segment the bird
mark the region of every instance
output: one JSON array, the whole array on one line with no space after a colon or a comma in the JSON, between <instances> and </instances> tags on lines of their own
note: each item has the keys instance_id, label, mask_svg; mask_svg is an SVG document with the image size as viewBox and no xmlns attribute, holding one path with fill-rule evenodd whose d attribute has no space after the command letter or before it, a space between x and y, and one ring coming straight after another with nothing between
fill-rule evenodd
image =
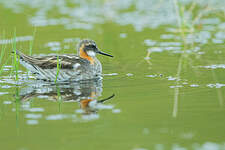
<instances>
[{"instance_id":1,"label":"bird","mask_svg":"<svg viewBox=\"0 0 225 150\"><path fill-rule=\"evenodd\" d=\"M78 45L77 51L77 55L73 54L54 55L50 55L39 57L35 57L26 55L20 51L16 49L16 54L18 57L20 64L22 64L25 68L29 70L34 74L36 75L36 79L40 79L46 81L81 81L86 80L97 79L101 78L102 70L102 66L100 62L95 55L99 54L111 57L113 57L112 55L102 52L97 46L95 40L85 39L80 41Z\"/></svg>"}]
</instances>

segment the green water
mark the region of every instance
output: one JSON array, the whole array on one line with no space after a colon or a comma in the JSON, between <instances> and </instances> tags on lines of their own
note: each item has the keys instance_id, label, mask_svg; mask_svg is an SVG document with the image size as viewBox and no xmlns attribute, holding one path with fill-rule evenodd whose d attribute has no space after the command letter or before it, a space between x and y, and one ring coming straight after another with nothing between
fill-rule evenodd
<instances>
[{"instance_id":1,"label":"green water","mask_svg":"<svg viewBox=\"0 0 225 150\"><path fill-rule=\"evenodd\" d=\"M225 149L225 104L225 63L224 38L225 32L224 1L203 1L199 2L187 1L178 1L183 31L185 39L178 33L177 18L173 1L151 1L147 0L139 1L131 0L99 1L66 1L62 0L36 1L5 1L1 0L0 5L0 47L6 45L6 53L1 61L2 72L0 82L0 149L9 150L70 150L74 149L85 150L117 149L122 150L220 150ZM19 65L19 82L15 82L13 78L11 53L12 49L12 39L16 29L17 40L16 48L29 55L29 46L33 39L32 50L33 55L64 53L76 53L76 45L80 39L89 38L95 40L99 48L114 56L114 58L97 56L102 63L104 76L102 81L95 83L64 85L50 85L44 82L34 80L32 75ZM95 102L88 109L82 109L82 100L91 99ZM116 96L102 103L96 102L112 95ZM196 19L193 26L195 30L191 31L191 22ZM2 65L8 60L7 67ZM35 37L32 36L35 29L36 31ZM198 14L201 14L198 20Z\"/></svg>"}]
</instances>

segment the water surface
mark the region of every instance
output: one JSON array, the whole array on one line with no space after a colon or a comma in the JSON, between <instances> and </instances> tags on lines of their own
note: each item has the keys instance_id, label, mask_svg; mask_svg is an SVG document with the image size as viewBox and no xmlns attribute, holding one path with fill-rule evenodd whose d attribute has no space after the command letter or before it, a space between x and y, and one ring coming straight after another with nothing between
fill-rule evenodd
<instances>
[{"instance_id":1,"label":"water surface","mask_svg":"<svg viewBox=\"0 0 225 150\"><path fill-rule=\"evenodd\" d=\"M87 149L155 150L220 150L225 149L224 103L225 83L224 75L225 57L224 44L225 36L224 2L219 0L194 2L190 0L175 1L123 0L108 1L100 0L94 1L86 0L82 1L74 0L67 1L63 0L34 1L24 0L19 1L15 0L2 1L0 3L0 15L2 19L0 26L0 41L1 53L6 45L5 53L1 61L0 94L0 148L7 150L25 150L54 149L58 150ZM11 56L13 37L16 32L16 48L29 55L31 46L33 55L38 55L70 53L76 53L76 46L80 39L89 38L95 40L99 48L115 56L113 59L102 56L98 56L103 65L104 80L89 83L53 84L35 80L33 75L20 65L19 70L19 81L15 81Z\"/></svg>"}]
</instances>

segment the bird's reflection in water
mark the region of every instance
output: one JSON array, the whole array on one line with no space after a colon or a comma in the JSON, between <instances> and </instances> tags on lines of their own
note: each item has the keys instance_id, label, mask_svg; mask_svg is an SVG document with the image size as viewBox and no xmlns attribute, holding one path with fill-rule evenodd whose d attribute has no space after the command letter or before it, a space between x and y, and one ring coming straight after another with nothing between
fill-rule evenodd
<instances>
[{"instance_id":1,"label":"bird's reflection in water","mask_svg":"<svg viewBox=\"0 0 225 150\"><path fill-rule=\"evenodd\" d=\"M113 106L104 104L103 103L111 99L116 95L113 94L105 99L99 100L98 101L98 97L101 96L102 90L102 80L90 80L90 81L70 83L62 83L57 85L55 84L50 84L39 81L36 81L31 83L26 87L21 89L20 92L20 99L23 103L24 102L28 101L34 98L39 98L53 101L58 102L78 102L81 108L75 111L84 115L90 115L97 114L98 110L103 109L113 109Z\"/></svg>"}]
</instances>

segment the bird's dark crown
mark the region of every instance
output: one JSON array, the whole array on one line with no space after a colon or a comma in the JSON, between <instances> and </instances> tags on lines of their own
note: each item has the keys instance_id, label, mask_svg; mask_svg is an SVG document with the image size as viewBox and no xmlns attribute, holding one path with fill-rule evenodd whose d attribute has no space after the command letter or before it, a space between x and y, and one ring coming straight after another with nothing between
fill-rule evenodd
<instances>
[{"instance_id":1,"label":"bird's dark crown","mask_svg":"<svg viewBox=\"0 0 225 150\"><path fill-rule=\"evenodd\" d=\"M82 50L86 51L90 50L97 51L98 50L96 45L95 41L87 39L85 39L81 41L78 46L78 50L79 52L82 47Z\"/></svg>"}]
</instances>

